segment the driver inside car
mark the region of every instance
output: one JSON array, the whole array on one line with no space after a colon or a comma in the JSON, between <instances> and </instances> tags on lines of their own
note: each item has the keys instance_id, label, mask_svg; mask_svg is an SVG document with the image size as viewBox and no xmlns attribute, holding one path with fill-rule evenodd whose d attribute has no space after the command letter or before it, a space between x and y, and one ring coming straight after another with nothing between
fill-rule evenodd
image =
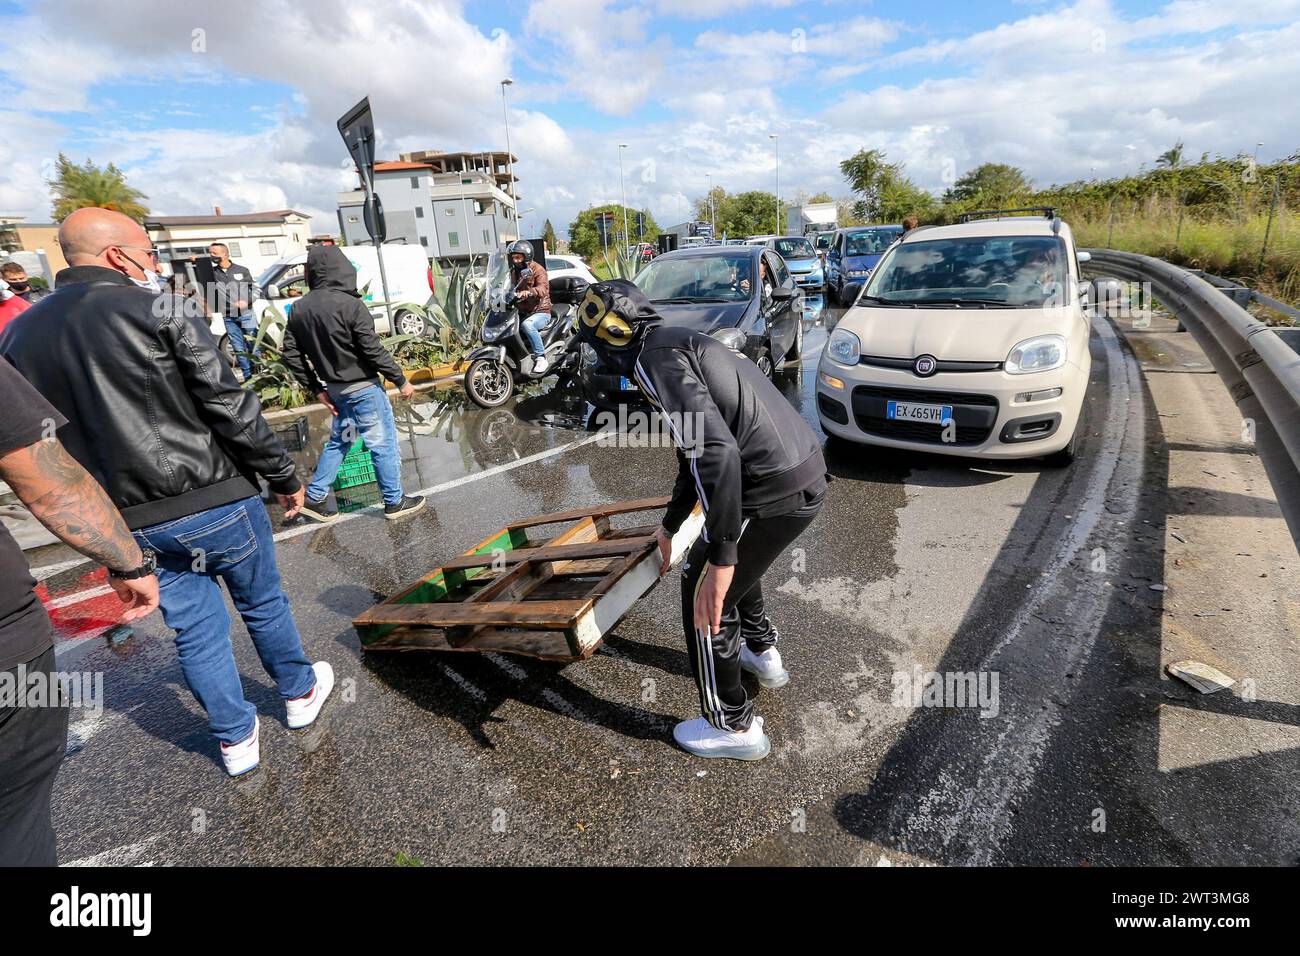
<instances>
[{"instance_id":1,"label":"driver inside car","mask_svg":"<svg viewBox=\"0 0 1300 956\"><path fill-rule=\"evenodd\" d=\"M541 331L551 320L551 304L548 275L544 267L535 260L532 244L524 240L516 240L509 245L508 250L515 302L521 319L520 327L534 357L533 373L540 374L545 373L548 367Z\"/></svg>"}]
</instances>

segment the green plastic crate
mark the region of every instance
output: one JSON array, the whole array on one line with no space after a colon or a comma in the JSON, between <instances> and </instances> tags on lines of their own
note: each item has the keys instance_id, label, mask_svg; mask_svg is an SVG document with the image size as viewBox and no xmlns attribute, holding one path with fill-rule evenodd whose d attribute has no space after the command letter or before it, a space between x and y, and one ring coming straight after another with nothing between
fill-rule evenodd
<instances>
[{"instance_id":1,"label":"green plastic crate","mask_svg":"<svg viewBox=\"0 0 1300 956\"><path fill-rule=\"evenodd\" d=\"M336 492L357 486L376 482L376 476L372 459L363 441L359 439L351 446L340 467L332 486Z\"/></svg>"}]
</instances>

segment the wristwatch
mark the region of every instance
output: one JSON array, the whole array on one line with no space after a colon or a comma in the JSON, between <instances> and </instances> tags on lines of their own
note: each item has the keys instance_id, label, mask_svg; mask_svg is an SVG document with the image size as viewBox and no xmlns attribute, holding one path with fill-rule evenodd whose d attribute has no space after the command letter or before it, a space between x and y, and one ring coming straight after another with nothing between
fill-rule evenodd
<instances>
[{"instance_id":1,"label":"wristwatch","mask_svg":"<svg viewBox=\"0 0 1300 956\"><path fill-rule=\"evenodd\" d=\"M119 571L109 568L108 573L110 577L121 580L133 580L148 576L154 573L156 568L156 553L149 549L142 549L142 563L134 569L123 571Z\"/></svg>"}]
</instances>

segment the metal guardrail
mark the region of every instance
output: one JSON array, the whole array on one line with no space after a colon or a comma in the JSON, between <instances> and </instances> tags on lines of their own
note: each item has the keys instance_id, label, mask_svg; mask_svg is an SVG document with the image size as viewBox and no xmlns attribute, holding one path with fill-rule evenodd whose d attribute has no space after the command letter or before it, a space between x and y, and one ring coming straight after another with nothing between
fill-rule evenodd
<instances>
[{"instance_id":1,"label":"metal guardrail","mask_svg":"<svg viewBox=\"0 0 1300 956\"><path fill-rule=\"evenodd\" d=\"M1177 316L1206 354L1247 422L1253 422L1255 443L1294 541L1300 550L1300 353L1273 328L1251 316L1232 294L1190 270L1148 256L1108 250L1089 249L1091 260L1082 265L1085 273L1095 277L1112 277L1151 285L1151 292Z\"/></svg>"},{"instance_id":2,"label":"metal guardrail","mask_svg":"<svg viewBox=\"0 0 1300 956\"><path fill-rule=\"evenodd\" d=\"M1252 303L1256 303L1293 320L1300 321L1300 309L1297 309L1232 280L1207 273L1201 270L1187 270L1217 288L1239 305L1245 308Z\"/></svg>"}]
</instances>

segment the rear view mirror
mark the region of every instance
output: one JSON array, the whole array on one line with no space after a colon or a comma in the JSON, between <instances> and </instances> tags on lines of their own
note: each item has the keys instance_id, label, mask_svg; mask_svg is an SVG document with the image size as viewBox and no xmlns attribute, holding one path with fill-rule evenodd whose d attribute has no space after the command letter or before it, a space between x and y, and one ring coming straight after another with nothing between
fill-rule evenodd
<instances>
[{"instance_id":1,"label":"rear view mirror","mask_svg":"<svg viewBox=\"0 0 1300 956\"><path fill-rule=\"evenodd\" d=\"M845 283L840 297L842 302L851 305L855 304L862 290L864 283L860 281L851 281Z\"/></svg>"},{"instance_id":2,"label":"rear view mirror","mask_svg":"<svg viewBox=\"0 0 1300 956\"><path fill-rule=\"evenodd\" d=\"M1091 261L1092 257L1089 251L1078 251L1076 254L1076 259L1079 264L1082 264Z\"/></svg>"},{"instance_id":3,"label":"rear view mirror","mask_svg":"<svg viewBox=\"0 0 1300 956\"><path fill-rule=\"evenodd\" d=\"M267 289L267 297L270 299L276 299L281 297L280 288L275 284L270 284Z\"/></svg>"},{"instance_id":4,"label":"rear view mirror","mask_svg":"<svg viewBox=\"0 0 1300 956\"><path fill-rule=\"evenodd\" d=\"M792 299L797 295L796 290L792 288L782 287L778 286L773 289L771 295L774 301L787 301Z\"/></svg>"}]
</instances>

